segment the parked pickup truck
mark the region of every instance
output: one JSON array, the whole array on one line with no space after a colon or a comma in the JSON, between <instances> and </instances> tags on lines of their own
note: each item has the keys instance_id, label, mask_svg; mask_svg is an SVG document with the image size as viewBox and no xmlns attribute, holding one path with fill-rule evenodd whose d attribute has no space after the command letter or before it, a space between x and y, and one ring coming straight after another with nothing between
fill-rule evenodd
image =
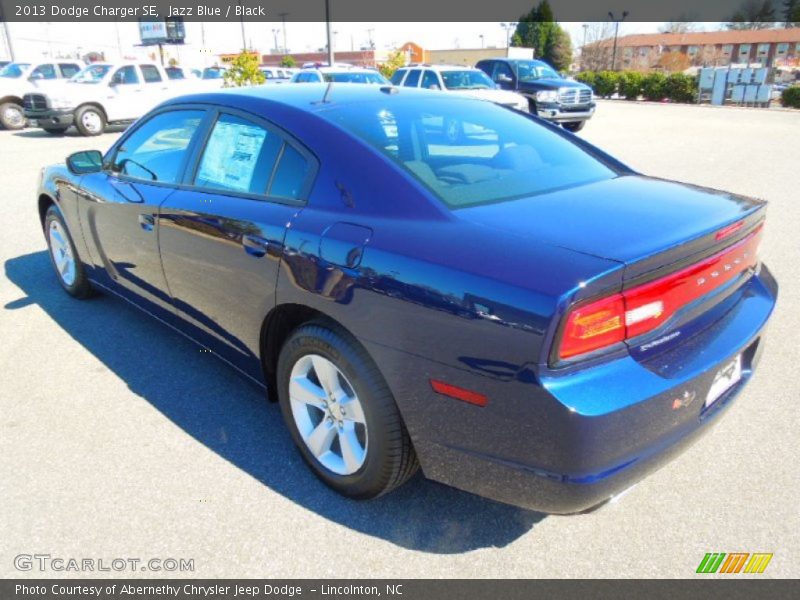
<instances>
[{"instance_id":1,"label":"parked pickup truck","mask_svg":"<svg viewBox=\"0 0 800 600\"><path fill-rule=\"evenodd\" d=\"M561 124L564 128L574 132L580 131L595 112L595 102L591 88L579 82L564 78L545 62L526 59L495 58L479 61L475 66L483 71L501 88L518 92L527 97L529 104L529 112L547 120Z\"/></svg>"},{"instance_id":2,"label":"parked pickup truck","mask_svg":"<svg viewBox=\"0 0 800 600\"><path fill-rule=\"evenodd\" d=\"M78 62L64 61L59 60L44 62L11 62L0 68L0 123L4 128L14 130L24 128L25 120L23 109L23 98L25 94L48 89L53 83L66 80L80 71L81 66Z\"/></svg>"},{"instance_id":3,"label":"parked pickup truck","mask_svg":"<svg viewBox=\"0 0 800 600\"><path fill-rule=\"evenodd\" d=\"M103 133L107 124L131 122L140 117L162 101L179 94L191 91L191 82L187 80L171 80L161 66L150 63L95 63L86 67L71 79L58 86L53 86L46 91L29 93L24 96L24 114L32 125L54 134L62 133L73 124L83 136L94 136Z\"/></svg>"}]
</instances>

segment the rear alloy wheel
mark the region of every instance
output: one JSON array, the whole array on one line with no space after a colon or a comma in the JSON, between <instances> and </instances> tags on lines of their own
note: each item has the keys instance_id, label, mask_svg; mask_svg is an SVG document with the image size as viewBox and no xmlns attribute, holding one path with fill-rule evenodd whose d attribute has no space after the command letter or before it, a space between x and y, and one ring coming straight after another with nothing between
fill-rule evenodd
<instances>
[{"instance_id":1,"label":"rear alloy wheel","mask_svg":"<svg viewBox=\"0 0 800 600\"><path fill-rule=\"evenodd\" d=\"M416 472L418 465L409 437L391 393L373 361L351 336L339 328L324 322L314 322L300 327L292 334L282 348L278 363L278 394L282 414L292 437L302 456L312 470L324 483L345 496L362 499L371 498L387 493L402 484Z\"/></svg>"},{"instance_id":2,"label":"rear alloy wheel","mask_svg":"<svg viewBox=\"0 0 800 600\"><path fill-rule=\"evenodd\" d=\"M578 121L576 122L567 122L563 123L563 127L569 131L576 133L580 131L584 128L586 121Z\"/></svg>"},{"instance_id":3,"label":"rear alloy wheel","mask_svg":"<svg viewBox=\"0 0 800 600\"><path fill-rule=\"evenodd\" d=\"M94 106L85 106L78 109L75 116L75 124L79 132L85 136L96 136L103 133L107 124L105 115L102 110Z\"/></svg>"},{"instance_id":4,"label":"rear alloy wheel","mask_svg":"<svg viewBox=\"0 0 800 600\"><path fill-rule=\"evenodd\" d=\"M46 237L50 253L50 257L60 283L66 292L74 297L81 299L93 296L93 290L87 277L83 266L78 256L60 211L56 205L52 205L47 211L44 224Z\"/></svg>"},{"instance_id":5,"label":"rear alloy wheel","mask_svg":"<svg viewBox=\"0 0 800 600\"><path fill-rule=\"evenodd\" d=\"M0 105L0 123L6 130L18 130L24 128L26 121L22 106L19 105L13 102L7 102Z\"/></svg>"}]
</instances>

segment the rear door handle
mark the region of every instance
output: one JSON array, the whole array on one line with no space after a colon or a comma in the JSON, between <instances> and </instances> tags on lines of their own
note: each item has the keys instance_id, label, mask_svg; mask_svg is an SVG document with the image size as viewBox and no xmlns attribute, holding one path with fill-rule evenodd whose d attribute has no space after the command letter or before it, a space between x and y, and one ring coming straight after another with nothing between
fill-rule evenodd
<instances>
[{"instance_id":1,"label":"rear door handle","mask_svg":"<svg viewBox=\"0 0 800 600\"><path fill-rule=\"evenodd\" d=\"M140 225L144 231L153 231L155 223L154 215L146 214L140 214L138 218Z\"/></svg>"},{"instance_id":2,"label":"rear door handle","mask_svg":"<svg viewBox=\"0 0 800 600\"><path fill-rule=\"evenodd\" d=\"M269 246L269 242L263 237L251 234L245 234L242 239L242 244L245 251L249 254L256 257L261 257L265 255Z\"/></svg>"}]
</instances>

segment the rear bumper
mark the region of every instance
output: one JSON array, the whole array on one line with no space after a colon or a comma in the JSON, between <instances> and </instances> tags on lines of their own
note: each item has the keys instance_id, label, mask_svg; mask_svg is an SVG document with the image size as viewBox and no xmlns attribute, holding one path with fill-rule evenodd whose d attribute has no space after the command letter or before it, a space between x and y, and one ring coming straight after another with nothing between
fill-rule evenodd
<instances>
[{"instance_id":1,"label":"rear bumper","mask_svg":"<svg viewBox=\"0 0 800 600\"><path fill-rule=\"evenodd\" d=\"M777 285L766 268L718 305L719 315L713 324L690 335L676 349L660 351L646 361L627 356L564 375L537 375L523 368L512 379L497 380L434 364L429 376L485 394L490 400L485 407L473 406L418 388L415 399L396 395L426 476L443 483L502 502L550 513L574 513L593 507L623 491L680 454L710 429L751 379L763 350L765 328L777 296ZM708 407L703 406L712 382L719 369L740 353L742 357L742 379ZM391 387L402 387L420 376L407 373L404 381L390 381Z\"/></svg>"}]
</instances>

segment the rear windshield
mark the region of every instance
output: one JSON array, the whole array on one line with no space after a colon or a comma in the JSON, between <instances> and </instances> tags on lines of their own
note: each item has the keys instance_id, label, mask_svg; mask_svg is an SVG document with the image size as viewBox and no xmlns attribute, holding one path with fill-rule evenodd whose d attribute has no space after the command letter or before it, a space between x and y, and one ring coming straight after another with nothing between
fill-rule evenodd
<instances>
[{"instance_id":1,"label":"rear windshield","mask_svg":"<svg viewBox=\"0 0 800 600\"><path fill-rule=\"evenodd\" d=\"M363 83L372 84L387 84L389 83L383 76L378 73L364 72L326 72L321 74L325 82Z\"/></svg>"},{"instance_id":2,"label":"rear windshield","mask_svg":"<svg viewBox=\"0 0 800 600\"><path fill-rule=\"evenodd\" d=\"M476 100L460 101L415 98L416 102L367 102L335 107L317 113L361 139L402 167L453 209L508 200L615 177L617 172L566 138L528 117L488 102Z\"/></svg>"}]
</instances>

